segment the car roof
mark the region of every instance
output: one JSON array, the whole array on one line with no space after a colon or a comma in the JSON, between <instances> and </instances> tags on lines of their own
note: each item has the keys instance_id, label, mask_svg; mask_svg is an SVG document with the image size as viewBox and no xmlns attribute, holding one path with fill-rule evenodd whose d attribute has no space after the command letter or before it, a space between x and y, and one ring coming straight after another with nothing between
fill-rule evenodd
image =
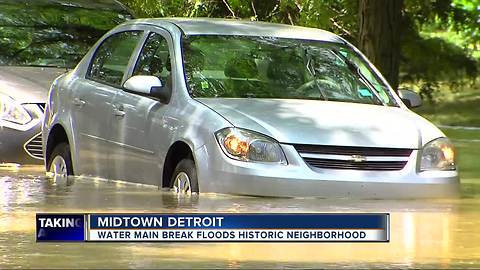
<instances>
[{"instance_id":1,"label":"car roof","mask_svg":"<svg viewBox=\"0 0 480 270\"><path fill-rule=\"evenodd\" d=\"M201 18L153 18L149 19L131 20L127 23L134 23L138 22L155 25L160 25L165 22L173 23L182 30L185 35L230 35L253 36L261 36L287 38L324 41L328 42L345 43L343 39L333 33L320 29L272 23L245 20L227 19Z\"/></svg>"}]
</instances>

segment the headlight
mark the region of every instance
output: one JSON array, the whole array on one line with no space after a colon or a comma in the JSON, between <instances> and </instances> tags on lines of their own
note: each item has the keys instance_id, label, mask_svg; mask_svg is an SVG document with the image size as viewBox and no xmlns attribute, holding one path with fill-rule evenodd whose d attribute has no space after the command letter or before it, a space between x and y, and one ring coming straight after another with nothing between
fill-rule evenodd
<instances>
[{"instance_id":1,"label":"headlight","mask_svg":"<svg viewBox=\"0 0 480 270\"><path fill-rule=\"evenodd\" d=\"M22 105L16 102L8 96L0 93L0 120L9 122L20 125L24 125L30 122L32 118Z\"/></svg>"},{"instance_id":2,"label":"headlight","mask_svg":"<svg viewBox=\"0 0 480 270\"><path fill-rule=\"evenodd\" d=\"M439 138L428 143L423 147L422 151L421 164L420 168L422 171L431 170L456 170L455 157L455 151L453 145L448 138Z\"/></svg>"},{"instance_id":3,"label":"headlight","mask_svg":"<svg viewBox=\"0 0 480 270\"><path fill-rule=\"evenodd\" d=\"M234 159L243 161L264 162L272 163L287 164L285 156L278 142L266 136L254 132L236 128L227 128L217 131L215 135L219 144L226 155Z\"/></svg>"}]
</instances>

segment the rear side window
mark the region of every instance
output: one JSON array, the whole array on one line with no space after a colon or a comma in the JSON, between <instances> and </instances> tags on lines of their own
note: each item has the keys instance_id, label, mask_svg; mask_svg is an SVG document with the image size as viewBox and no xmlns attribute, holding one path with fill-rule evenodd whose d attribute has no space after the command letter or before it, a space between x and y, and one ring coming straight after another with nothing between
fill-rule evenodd
<instances>
[{"instance_id":1,"label":"rear side window","mask_svg":"<svg viewBox=\"0 0 480 270\"><path fill-rule=\"evenodd\" d=\"M128 64L131 56L141 37L142 31L131 31L129 32L122 32L111 36L102 43L97 50L92 60L87 77L96 81L103 82L110 85L116 86L120 86L124 75L127 70Z\"/></svg>"}]
</instances>

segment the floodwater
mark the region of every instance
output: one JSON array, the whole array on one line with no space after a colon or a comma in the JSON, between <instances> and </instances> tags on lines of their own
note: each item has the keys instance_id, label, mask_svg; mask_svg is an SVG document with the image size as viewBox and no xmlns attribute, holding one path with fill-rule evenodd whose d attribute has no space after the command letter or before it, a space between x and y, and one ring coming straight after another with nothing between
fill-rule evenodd
<instances>
[{"instance_id":1,"label":"floodwater","mask_svg":"<svg viewBox=\"0 0 480 270\"><path fill-rule=\"evenodd\" d=\"M212 194L202 194L198 197L178 197L172 193L148 186L80 178L57 182L45 177L41 167L24 167L13 170L0 169L0 268L179 268L334 268L480 268L480 179L462 184L462 197L458 199L430 200L350 200L258 198ZM163 213L186 212L391 212L391 241L387 243L166 243L35 243L35 216L36 212L152 212Z\"/></svg>"}]
</instances>

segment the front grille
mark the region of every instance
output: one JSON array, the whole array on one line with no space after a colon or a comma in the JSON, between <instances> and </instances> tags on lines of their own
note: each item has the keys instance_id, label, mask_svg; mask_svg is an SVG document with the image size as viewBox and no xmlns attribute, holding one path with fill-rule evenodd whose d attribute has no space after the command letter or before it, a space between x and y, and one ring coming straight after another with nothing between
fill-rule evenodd
<instances>
[{"instance_id":1,"label":"front grille","mask_svg":"<svg viewBox=\"0 0 480 270\"><path fill-rule=\"evenodd\" d=\"M27 142L24 147L27 153L34 158L39 159L43 159L42 142L42 137L41 133L36 135L28 141Z\"/></svg>"},{"instance_id":2,"label":"front grille","mask_svg":"<svg viewBox=\"0 0 480 270\"><path fill-rule=\"evenodd\" d=\"M345 160L320 159L304 158L305 162L310 165L318 168L333 169L340 169L363 170L378 170L385 171L396 170L400 170L404 168L407 162L408 161L371 161L357 162Z\"/></svg>"},{"instance_id":3,"label":"front grille","mask_svg":"<svg viewBox=\"0 0 480 270\"><path fill-rule=\"evenodd\" d=\"M404 168L413 149L389 148L361 147L335 146L311 145L294 145L295 148L299 153L307 164L313 167L324 169L351 170L391 171L400 170Z\"/></svg>"},{"instance_id":4,"label":"front grille","mask_svg":"<svg viewBox=\"0 0 480 270\"><path fill-rule=\"evenodd\" d=\"M346 155L379 156L409 157L413 149L393 148L387 148L365 147L334 146L318 145L294 145L296 150L300 153L310 153L332 155Z\"/></svg>"}]
</instances>

